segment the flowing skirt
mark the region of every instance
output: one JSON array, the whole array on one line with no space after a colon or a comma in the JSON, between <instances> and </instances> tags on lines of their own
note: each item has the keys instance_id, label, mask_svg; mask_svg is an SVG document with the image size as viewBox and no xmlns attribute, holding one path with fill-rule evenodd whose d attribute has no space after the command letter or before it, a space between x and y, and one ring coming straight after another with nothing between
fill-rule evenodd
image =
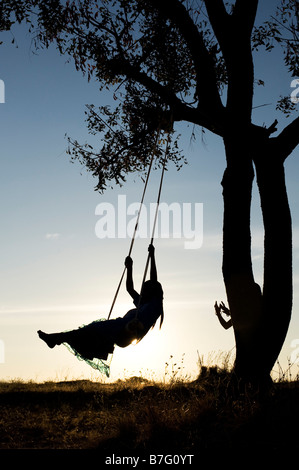
<instances>
[{"instance_id":1,"label":"flowing skirt","mask_svg":"<svg viewBox=\"0 0 299 470\"><path fill-rule=\"evenodd\" d=\"M80 360L84 360L87 364L103 373L109 378L110 372L110 365L115 344L124 327L124 322L122 318L118 318L114 320L109 320L101 319L79 328L75 330L68 331L61 333L61 342Z\"/></svg>"}]
</instances>

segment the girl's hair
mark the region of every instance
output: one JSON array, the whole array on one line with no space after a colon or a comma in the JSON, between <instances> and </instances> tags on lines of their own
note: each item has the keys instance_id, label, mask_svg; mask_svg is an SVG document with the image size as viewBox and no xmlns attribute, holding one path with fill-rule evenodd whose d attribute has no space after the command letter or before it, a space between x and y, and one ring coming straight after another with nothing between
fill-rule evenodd
<instances>
[{"instance_id":1,"label":"girl's hair","mask_svg":"<svg viewBox=\"0 0 299 470\"><path fill-rule=\"evenodd\" d=\"M145 281L142 287L141 296L141 303L146 303L154 298L157 298L163 300L163 292L162 285L157 281L147 280L149 281ZM160 328L161 328L164 318L163 306L162 305L162 310L160 322Z\"/></svg>"},{"instance_id":2,"label":"girl's hair","mask_svg":"<svg viewBox=\"0 0 299 470\"><path fill-rule=\"evenodd\" d=\"M163 299L163 290L161 284L157 281L152 281L150 280L143 283L141 294L141 302L144 303L154 298L159 298Z\"/></svg>"}]
</instances>

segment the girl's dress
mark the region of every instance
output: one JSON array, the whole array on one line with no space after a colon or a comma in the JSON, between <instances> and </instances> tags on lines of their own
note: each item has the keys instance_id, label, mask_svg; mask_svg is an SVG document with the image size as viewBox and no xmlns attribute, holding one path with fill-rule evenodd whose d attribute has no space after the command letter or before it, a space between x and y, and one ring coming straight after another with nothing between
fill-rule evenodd
<instances>
[{"instance_id":1,"label":"girl's dress","mask_svg":"<svg viewBox=\"0 0 299 470\"><path fill-rule=\"evenodd\" d=\"M160 315L163 319L163 303L162 298L152 298L148 303L142 303L138 306L140 297L137 293L133 301L136 308L130 310L122 317L110 320L101 319L79 328L75 330L67 331L62 333L62 342L69 350L75 354L77 358L86 362L92 367L104 373L109 377L110 369L110 364L112 355L107 363L108 356L113 353L115 345L122 347L127 347L135 338L139 341L146 335L150 328L154 326ZM140 327L137 337L133 338L129 332L127 326L134 320L138 320Z\"/></svg>"}]
</instances>

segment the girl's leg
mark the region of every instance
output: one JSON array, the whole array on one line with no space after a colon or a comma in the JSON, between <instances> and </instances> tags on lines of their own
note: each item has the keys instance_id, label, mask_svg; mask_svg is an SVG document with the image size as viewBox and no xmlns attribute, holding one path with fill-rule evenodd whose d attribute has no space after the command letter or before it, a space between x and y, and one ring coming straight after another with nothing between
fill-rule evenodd
<instances>
[{"instance_id":1,"label":"girl's leg","mask_svg":"<svg viewBox=\"0 0 299 470\"><path fill-rule=\"evenodd\" d=\"M47 347L53 348L57 345L59 345L63 342L65 341L63 337L64 337L64 333L55 333L49 334L42 332L44 331L39 330L38 333L39 337L49 346Z\"/></svg>"}]
</instances>

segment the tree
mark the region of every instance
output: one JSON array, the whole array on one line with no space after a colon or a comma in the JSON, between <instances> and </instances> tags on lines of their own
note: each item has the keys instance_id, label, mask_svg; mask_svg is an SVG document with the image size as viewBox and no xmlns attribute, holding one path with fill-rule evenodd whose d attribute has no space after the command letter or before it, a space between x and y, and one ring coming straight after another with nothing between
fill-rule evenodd
<instances>
[{"instance_id":1,"label":"tree","mask_svg":"<svg viewBox=\"0 0 299 470\"><path fill-rule=\"evenodd\" d=\"M102 88L108 88L115 94L115 108L101 106L98 110L92 105L88 106L87 124L92 134L105 131L103 146L98 151L90 145L81 146L77 141L70 140L70 153L98 178L96 189L102 191L113 181L121 185L129 172L141 171L147 166L157 131L168 132L172 135L172 147L169 157L179 168L183 161L172 124L181 121L187 121L215 133L223 138L227 165L222 179L224 208L223 235L223 274L236 342L236 359L234 367L237 377L260 385L266 383L286 337L292 311L292 227L284 174L284 163L299 142L299 117L295 118L278 136L272 136L276 131L276 120L268 128L256 125L252 121L254 87L257 82L254 71L252 50L264 47L269 51L279 42L284 49L286 65L292 76L298 75L298 30L299 0L281 0L277 15L259 27L254 26L259 0L237 0L224 4L223 0L190 1L186 0L76 0L64 2L55 0L25 2L27 12L31 11L30 21L35 24L35 39L37 47L46 47L55 42L60 53L70 55L74 60L77 69L99 81ZM252 268L250 216L253 180L255 176L258 183L264 227L264 270L263 287L255 282ZM288 115L292 114L292 102L283 96L276 106ZM12 13L11 2L3 1L6 25ZM161 148L157 148L157 163L161 157Z\"/></svg>"}]
</instances>

